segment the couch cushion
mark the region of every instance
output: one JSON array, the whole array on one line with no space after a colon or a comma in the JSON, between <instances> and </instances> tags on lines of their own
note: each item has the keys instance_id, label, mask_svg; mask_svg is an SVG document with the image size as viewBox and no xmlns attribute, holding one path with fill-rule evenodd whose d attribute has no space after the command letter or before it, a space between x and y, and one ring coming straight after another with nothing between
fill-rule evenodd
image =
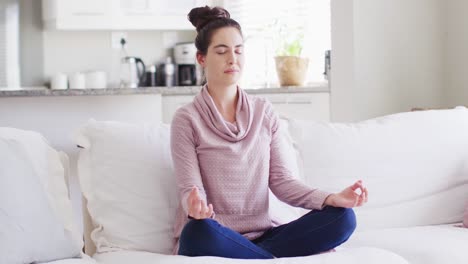
<instances>
[{"instance_id":1,"label":"couch cushion","mask_svg":"<svg viewBox=\"0 0 468 264\"><path fill-rule=\"evenodd\" d=\"M161 124L148 124L140 125L117 122L99 122L91 120L78 131L75 142L81 147L78 164L78 173L80 185L84 196L87 200L87 208L94 226L91 237L96 246L97 252L105 252L126 249L140 250L159 253L170 254L174 246L173 231L173 223L178 202L176 186L172 166L169 144L169 126Z\"/></svg>"},{"instance_id":2,"label":"couch cushion","mask_svg":"<svg viewBox=\"0 0 468 264\"><path fill-rule=\"evenodd\" d=\"M353 264L407 264L408 262L403 258L392 252L381 249L369 247L361 247L363 248L343 249L338 249L337 252L327 253L310 256L285 258L267 259L260 260L256 259L243 259L245 260L215 257L193 257L157 254L145 252L131 251L127 251L111 252L102 254L98 254L93 257L101 264L125 264L129 263L148 264L202 264L257 264L261 263L266 264L280 264L291 263L314 264L336 264L340 263Z\"/></svg>"},{"instance_id":3,"label":"couch cushion","mask_svg":"<svg viewBox=\"0 0 468 264\"><path fill-rule=\"evenodd\" d=\"M370 246L381 248L391 251L407 259L410 263L419 264L439 264L443 263L458 264L463 264L467 263L468 257L468 229L462 228L457 225L445 225L441 226L427 226L404 228L393 228L378 230L372 230L357 232L343 246L347 248Z\"/></svg>"},{"instance_id":4,"label":"couch cushion","mask_svg":"<svg viewBox=\"0 0 468 264\"><path fill-rule=\"evenodd\" d=\"M40 134L33 132L10 128L0 128L0 246L1 250L0 263L30 263L49 261L80 256L82 245L82 240L73 221L72 206L68 196L68 190L65 183L64 170L59 153L52 149Z\"/></svg>"},{"instance_id":5,"label":"couch cushion","mask_svg":"<svg viewBox=\"0 0 468 264\"><path fill-rule=\"evenodd\" d=\"M467 201L464 214L464 218L463 223L464 227L468 228L468 203Z\"/></svg>"},{"instance_id":6,"label":"couch cushion","mask_svg":"<svg viewBox=\"0 0 468 264\"><path fill-rule=\"evenodd\" d=\"M40 263L43 264L98 264L94 259L87 255L83 253L81 254L81 258L72 258L59 260L45 263Z\"/></svg>"},{"instance_id":7,"label":"couch cushion","mask_svg":"<svg viewBox=\"0 0 468 264\"><path fill-rule=\"evenodd\" d=\"M465 107L449 110L435 110L395 114L356 123L330 123L290 120L290 132L300 154L300 167L304 178L309 185L331 191L339 191L359 179L363 180L369 191L369 202L364 207L356 209L358 220L358 229L378 227L398 227L462 222L464 202L468 199L468 111Z\"/></svg>"}]
</instances>

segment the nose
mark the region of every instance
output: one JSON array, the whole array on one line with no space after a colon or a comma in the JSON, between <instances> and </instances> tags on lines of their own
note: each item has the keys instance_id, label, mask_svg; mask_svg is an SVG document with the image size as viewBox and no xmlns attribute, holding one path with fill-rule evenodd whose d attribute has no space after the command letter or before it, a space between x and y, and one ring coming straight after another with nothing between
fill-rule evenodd
<instances>
[{"instance_id":1,"label":"nose","mask_svg":"<svg viewBox=\"0 0 468 264\"><path fill-rule=\"evenodd\" d=\"M228 63L231 65L236 63L237 59L236 55L234 51L230 51L232 52L229 52L228 59Z\"/></svg>"}]
</instances>

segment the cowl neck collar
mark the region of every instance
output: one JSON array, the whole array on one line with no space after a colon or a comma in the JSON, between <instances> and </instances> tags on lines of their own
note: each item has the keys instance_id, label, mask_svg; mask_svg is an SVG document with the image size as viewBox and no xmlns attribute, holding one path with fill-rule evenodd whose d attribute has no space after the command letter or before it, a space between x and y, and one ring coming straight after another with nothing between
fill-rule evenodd
<instances>
[{"instance_id":1,"label":"cowl neck collar","mask_svg":"<svg viewBox=\"0 0 468 264\"><path fill-rule=\"evenodd\" d=\"M205 85L197 95L194 100L194 105L209 128L215 133L224 139L233 142L239 141L246 137L250 129L253 117L252 105L247 94L241 88L237 87L238 99L236 109L236 123L234 124L225 121L221 114L218 110L213 99L208 92L208 87Z\"/></svg>"}]
</instances>

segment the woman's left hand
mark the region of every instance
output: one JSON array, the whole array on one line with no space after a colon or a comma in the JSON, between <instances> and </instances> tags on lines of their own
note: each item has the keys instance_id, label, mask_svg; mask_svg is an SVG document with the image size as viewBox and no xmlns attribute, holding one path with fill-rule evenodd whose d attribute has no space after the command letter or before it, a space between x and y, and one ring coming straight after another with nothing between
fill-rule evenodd
<instances>
[{"instance_id":1,"label":"woman's left hand","mask_svg":"<svg viewBox=\"0 0 468 264\"><path fill-rule=\"evenodd\" d=\"M361 180L357 181L357 182L338 193L332 194L327 197L324 203L325 205L329 205L335 207L339 207L350 208L362 206L363 204L367 202L368 198L368 190L363 184ZM360 194L355 192L360 188Z\"/></svg>"}]
</instances>

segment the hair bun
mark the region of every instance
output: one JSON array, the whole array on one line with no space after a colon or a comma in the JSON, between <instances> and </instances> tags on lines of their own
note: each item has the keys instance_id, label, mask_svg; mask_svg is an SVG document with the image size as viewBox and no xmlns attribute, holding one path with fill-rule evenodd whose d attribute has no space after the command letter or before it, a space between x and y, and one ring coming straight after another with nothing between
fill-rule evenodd
<instances>
[{"instance_id":1,"label":"hair bun","mask_svg":"<svg viewBox=\"0 0 468 264\"><path fill-rule=\"evenodd\" d=\"M211 8L208 6L204 6L206 7L200 7L194 8L190 11L188 15L188 19L196 29L198 33L205 25L206 25L210 22L217 19L227 18L231 18L229 13L226 9L219 7L215 7Z\"/></svg>"}]
</instances>

